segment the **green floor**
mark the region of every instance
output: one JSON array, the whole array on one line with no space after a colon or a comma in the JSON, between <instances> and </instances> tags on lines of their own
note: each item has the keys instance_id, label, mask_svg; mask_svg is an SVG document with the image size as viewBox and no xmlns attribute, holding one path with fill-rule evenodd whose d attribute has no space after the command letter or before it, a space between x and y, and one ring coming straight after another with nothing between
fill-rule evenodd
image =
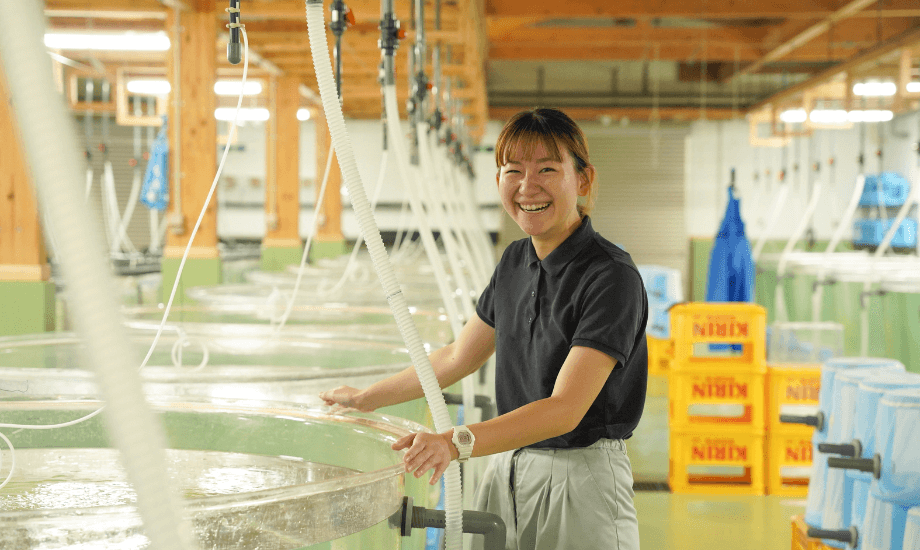
<instances>
[{"instance_id":1,"label":"green floor","mask_svg":"<svg viewBox=\"0 0 920 550\"><path fill-rule=\"evenodd\" d=\"M664 492L641 492L636 492L635 501L640 527L640 537L641 547L647 550L667 549L672 550L717 550L754 549L787 550L791 548L791 517L804 513L805 501L776 496L717 496L677 495Z\"/></svg>"}]
</instances>

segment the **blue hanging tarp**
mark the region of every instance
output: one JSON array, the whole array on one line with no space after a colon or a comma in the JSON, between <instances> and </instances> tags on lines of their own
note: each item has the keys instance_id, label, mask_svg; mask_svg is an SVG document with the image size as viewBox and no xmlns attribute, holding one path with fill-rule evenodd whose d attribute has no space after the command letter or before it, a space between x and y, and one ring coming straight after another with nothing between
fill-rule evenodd
<instances>
[{"instance_id":1,"label":"blue hanging tarp","mask_svg":"<svg viewBox=\"0 0 920 550\"><path fill-rule=\"evenodd\" d=\"M741 218L739 200L734 197L733 187L728 187L729 198L725 214L716 238L710 259L706 298L707 302L752 302L754 298L755 272L750 243L745 235L744 224Z\"/></svg>"},{"instance_id":2,"label":"blue hanging tarp","mask_svg":"<svg viewBox=\"0 0 920 550\"><path fill-rule=\"evenodd\" d=\"M166 210L169 200L168 162L169 146L167 136L167 124L165 116L164 121L154 141L145 173L142 189L140 195L140 202L149 208L162 211Z\"/></svg>"}]
</instances>

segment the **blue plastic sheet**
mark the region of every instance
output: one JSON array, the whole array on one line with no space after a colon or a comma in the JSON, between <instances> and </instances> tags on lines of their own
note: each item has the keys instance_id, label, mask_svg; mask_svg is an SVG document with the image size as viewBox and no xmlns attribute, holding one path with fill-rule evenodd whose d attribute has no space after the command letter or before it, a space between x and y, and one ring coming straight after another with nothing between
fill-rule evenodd
<instances>
[{"instance_id":1,"label":"blue plastic sheet","mask_svg":"<svg viewBox=\"0 0 920 550\"><path fill-rule=\"evenodd\" d=\"M169 200L168 160L169 150L166 116L153 144L150 157L147 165L139 201L149 208L162 211L166 210Z\"/></svg>"}]
</instances>

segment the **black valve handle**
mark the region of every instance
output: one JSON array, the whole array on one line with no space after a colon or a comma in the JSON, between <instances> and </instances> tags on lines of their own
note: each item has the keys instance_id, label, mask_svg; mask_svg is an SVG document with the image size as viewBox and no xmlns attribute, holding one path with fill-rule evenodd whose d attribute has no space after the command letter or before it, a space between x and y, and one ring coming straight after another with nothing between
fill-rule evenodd
<instances>
[{"instance_id":1,"label":"black valve handle","mask_svg":"<svg viewBox=\"0 0 920 550\"><path fill-rule=\"evenodd\" d=\"M795 415L781 414L780 419L781 423L799 424L807 425L815 427L819 431L823 431L825 423L825 417L823 412L819 411L814 415Z\"/></svg>"},{"instance_id":2,"label":"black valve handle","mask_svg":"<svg viewBox=\"0 0 920 550\"><path fill-rule=\"evenodd\" d=\"M818 450L823 453L836 454L852 458L859 458L862 453L862 448L860 440L854 440L853 442L846 444L842 444L822 443L818 444Z\"/></svg>"},{"instance_id":3,"label":"black valve handle","mask_svg":"<svg viewBox=\"0 0 920 550\"><path fill-rule=\"evenodd\" d=\"M857 545L858 539L858 531L855 526L851 526L848 530L827 530L810 527L808 528L807 533L808 537L829 540L833 540L850 544L852 548Z\"/></svg>"},{"instance_id":4,"label":"black valve handle","mask_svg":"<svg viewBox=\"0 0 920 550\"><path fill-rule=\"evenodd\" d=\"M881 456L875 453L874 457L868 459L831 457L828 458L828 466L834 468L856 470L871 473L876 479L880 479L881 475Z\"/></svg>"}]
</instances>

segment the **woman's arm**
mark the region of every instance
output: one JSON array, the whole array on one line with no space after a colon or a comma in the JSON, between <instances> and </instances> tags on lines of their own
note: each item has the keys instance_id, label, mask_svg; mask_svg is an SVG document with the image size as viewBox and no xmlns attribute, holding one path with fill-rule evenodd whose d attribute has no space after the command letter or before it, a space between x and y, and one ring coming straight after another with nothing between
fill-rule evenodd
<instances>
[{"instance_id":1,"label":"woman's arm","mask_svg":"<svg viewBox=\"0 0 920 550\"><path fill-rule=\"evenodd\" d=\"M441 388L446 388L479 369L495 350L494 329L481 320L477 315L465 324L457 340L431 353L429 358ZM375 383L364 390L344 386L319 394L328 406L335 404L364 411L372 411L382 407L424 397L423 391L414 367L410 367L397 374Z\"/></svg>"},{"instance_id":2,"label":"woman's arm","mask_svg":"<svg viewBox=\"0 0 920 550\"><path fill-rule=\"evenodd\" d=\"M468 426L476 438L472 456L489 455L525 446L570 432L575 429L599 394L617 362L613 358L595 349L577 346L571 349L557 377L551 396L531 403L488 421ZM407 472L414 472L417 478L431 468L435 469L431 483L436 482L451 460L457 458L458 453L451 441L452 430L438 434L411 434L400 439L392 446L396 450L409 447L404 459Z\"/></svg>"}]
</instances>

